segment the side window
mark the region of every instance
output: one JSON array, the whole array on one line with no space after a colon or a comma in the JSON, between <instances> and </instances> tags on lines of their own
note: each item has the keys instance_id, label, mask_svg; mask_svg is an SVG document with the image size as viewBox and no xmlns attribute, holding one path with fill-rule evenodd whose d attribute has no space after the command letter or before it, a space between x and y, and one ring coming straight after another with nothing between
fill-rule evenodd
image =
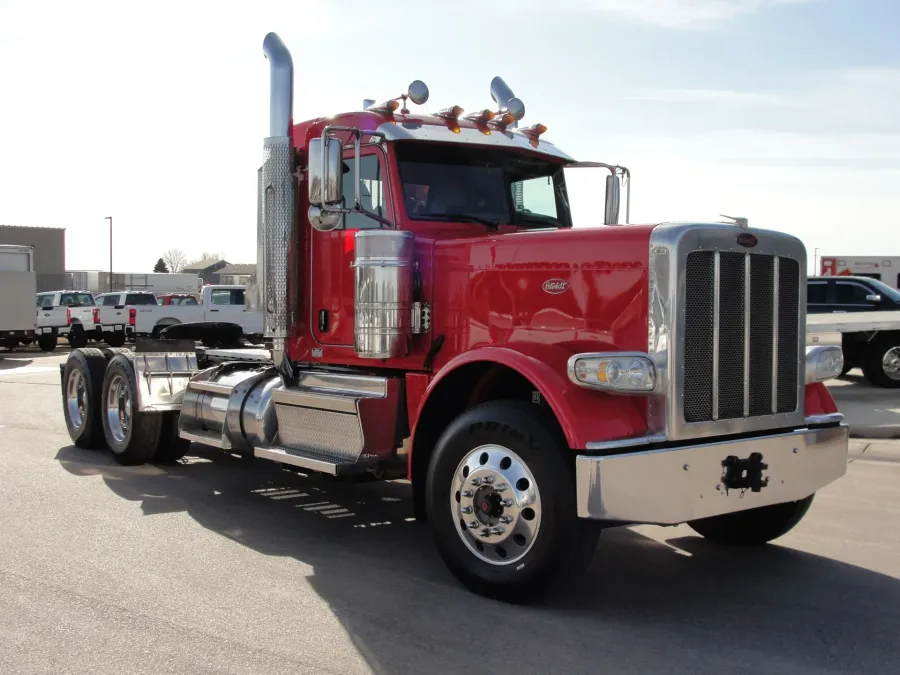
<instances>
[{"instance_id":1,"label":"side window","mask_svg":"<svg viewBox=\"0 0 900 675\"><path fill-rule=\"evenodd\" d=\"M552 176L542 176L534 178L512 183L512 197L517 212L549 217L554 219L558 218L557 207Z\"/></svg>"},{"instance_id":2,"label":"side window","mask_svg":"<svg viewBox=\"0 0 900 675\"><path fill-rule=\"evenodd\" d=\"M871 292L858 284L844 283L837 283L836 288L836 303L843 305L867 305L871 304L866 300L866 296Z\"/></svg>"},{"instance_id":3,"label":"side window","mask_svg":"<svg viewBox=\"0 0 900 675\"><path fill-rule=\"evenodd\" d=\"M213 305L244 305L244 289L215 289L211 291L210 300Z\"/></svg>"},{"instance_id":4,"label":"side window","mask_svg":"<svg viewBox=\"0 0 900 675\"><path fill-rule=\"evenodd\" d=\"M827 285L824 283L809 283L807 291L807 300L808 304L826 304L826 295Z\"/></svg>"},{"instance_id":5,"label":"side window","mask_svg":"<svg viewBox=\"0 0 900 675\"><path fill-rule=\"evenodd\" d=\"M53 304L54 294L49 294L45 295L38 296L38 306L42 308L52 308Z\"/></svg>"},{"instance_id":6,"label":"side window","mask_svg":"<svg viewBox=\"0 0 900 675\"><path fill-rule=\"evenodd\" d=\"M362 208L384 218L384 202L383 169L380 154L371 154L360 157L360 203ZM373 229L381 227L380 223L361 213L349 213L344 215L343 229ZM353 170L353 160L344 160L351 170L344 175L343 190L344 204L346 208L352 208L355 203L355 188L352 176Z\"/></svg>"}]
</instances>

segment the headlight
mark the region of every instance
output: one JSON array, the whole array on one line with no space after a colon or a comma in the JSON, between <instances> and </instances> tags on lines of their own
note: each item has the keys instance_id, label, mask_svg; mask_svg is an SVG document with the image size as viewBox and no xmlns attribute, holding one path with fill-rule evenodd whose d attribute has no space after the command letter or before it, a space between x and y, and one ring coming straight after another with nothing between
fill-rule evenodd
<instances>
[{"instance_id":1,"label":"headlight","mask_svg":"<svg viewBox=\"0 0 900 675\"><path fill-rule=\"evenodd\" d=\"M806 384L828 380L839 376L843 369L844 361L841 347L831 345L825 346L819 346L807 347L806 356Z\"/></svg>"},{"instance_id":2,"label":"headlight","mask_svg":"<svg viewBox=\"0 0 900 675\"><path fill-rule=\"evenodd\" d=\"M613 393L648 393L654 389L656 381L654 363L647 354L637 353L604 353L592 354L576 354L568 360L568 376L571 381L581 386L603 390Z\"/></svg>"}]
</instances>

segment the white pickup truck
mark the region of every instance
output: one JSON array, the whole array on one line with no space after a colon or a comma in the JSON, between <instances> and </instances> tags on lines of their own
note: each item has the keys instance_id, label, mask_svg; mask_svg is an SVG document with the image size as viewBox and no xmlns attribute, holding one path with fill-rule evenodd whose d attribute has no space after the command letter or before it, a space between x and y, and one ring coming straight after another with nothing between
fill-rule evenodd
<instances>
[{"instance_id":1,"label":"white pickup truck","mask_svg":"<svg viewBox=\"0 0 900 675\"><path fill-rule=\"evenodd\" d=\"M99 294L95 299L99 316L99 321L97 325L97 339L105 342L112 347L121 347L128 340L133 340L135 331L137 315L148 308L158 306L158 301L154 293L146 291L140 292L116 292Z\"/></svg>"},{"instance_id":2,"label":"white pickup truck","mask_svg":"<svg viewBox=\"0 0 900 675\"><path fill-rule=\"evenodd\" d=\"M71 291L65 290L37 294L37 317L35 331L38 337L38 344L43 351L52 351L56 348L58 336L65 336L72 347L77 348L86 346L89 339L95 338L95 302L92 294L87 291Z\"/></svg>"},{"instance_id":3,"label":"white pickup truck","mask_svg":"<svg viewBox=\"0 0 900 675\"><path fill-rule=\"evenodd\" d=\"M35 320L31 303L36 291L36 276L33 265L33 247L17 245L0 245L0 315L0 345L11 351L20 344L28 344L34 339Z\"/></svg>"},{"instance_id":4,"label":"white pickup truck","mask_svg":"<svg viewBox=\"0 0 900 675\"><path fill-rule=\"evenodd\" d=\"M876 386L887 388L900 388L900 311L872 311L822 314L809 314L807 318L807 345L841 345L845 358L845 368L843 374L852 367L861 366L866 379Z\"/></svg>"},{"instance_id":5,"label":"white pickup truck","mask_svg":"<svg viewBox=\"0 0 900 675\"><path fill-rule=\"evenodd\" d=\"M243 286L233 285L210 285L202 287L200 304L196 305L175 304L137 307L135 329L136 336L156 336L162 328L183 323L210 322L226 322L240 325L245 336L260 336L263 331L263 317L261 312L248 309L245 305L245 290Z\"/></svg>"}]
</instances>

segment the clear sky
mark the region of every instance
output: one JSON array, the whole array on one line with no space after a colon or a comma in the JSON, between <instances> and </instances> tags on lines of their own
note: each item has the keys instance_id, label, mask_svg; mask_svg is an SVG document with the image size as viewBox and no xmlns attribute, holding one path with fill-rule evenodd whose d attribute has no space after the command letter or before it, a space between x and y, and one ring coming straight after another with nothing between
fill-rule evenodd
<instances>
[{"instance_id":1,"label":"clear sky","mask_svg":"<svg viewBox=\"0 0 900 675\"><path fill-rule=\"evenodd\" d=\"M152 2L0 0L0 224L66 226L68 269L108 268L107 215L114 216L114 265L119 272L147 272L166 248L181 247L192 259L204 251L221 252L231 263L255 261L256 175L268 119L268 67L260 46L267 31L277 31L294 54L296 120L360 108L363 98L386 99L400 94L412 79L424 79L431 91L430 110L457 104L471 110L490 106L489 81L499 73L526 104L525 124L545 123L546 137L579 159L621 163L633 171L632 222L718 218L721 213L748 217L752 225L790 231L821 254L900 254L895 219L900 207L900 3L895 0L568 0L540 1L306 0L242 3L157 0ZM603 216L598 188L574 193L577 225Z\"/></svg>"}]
</instances>

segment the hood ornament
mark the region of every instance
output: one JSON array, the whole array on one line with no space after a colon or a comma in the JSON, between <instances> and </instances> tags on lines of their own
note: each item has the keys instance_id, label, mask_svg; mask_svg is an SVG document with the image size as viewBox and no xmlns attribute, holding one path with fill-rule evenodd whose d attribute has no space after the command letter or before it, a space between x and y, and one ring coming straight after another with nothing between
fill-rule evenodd
<instances>
[{"instance_id":1,"label":"hood ornament","mask_svg":"<svg viewBox=\"0 0 900 675\"><path fill-rule=\"evenodd\" d=\"M722 217L732 221L732 225L733 224L744 229L748 229L749 225L748 219L744 217L734 217L723 214L720 214Z\"/></svg>"}]
</instances>

